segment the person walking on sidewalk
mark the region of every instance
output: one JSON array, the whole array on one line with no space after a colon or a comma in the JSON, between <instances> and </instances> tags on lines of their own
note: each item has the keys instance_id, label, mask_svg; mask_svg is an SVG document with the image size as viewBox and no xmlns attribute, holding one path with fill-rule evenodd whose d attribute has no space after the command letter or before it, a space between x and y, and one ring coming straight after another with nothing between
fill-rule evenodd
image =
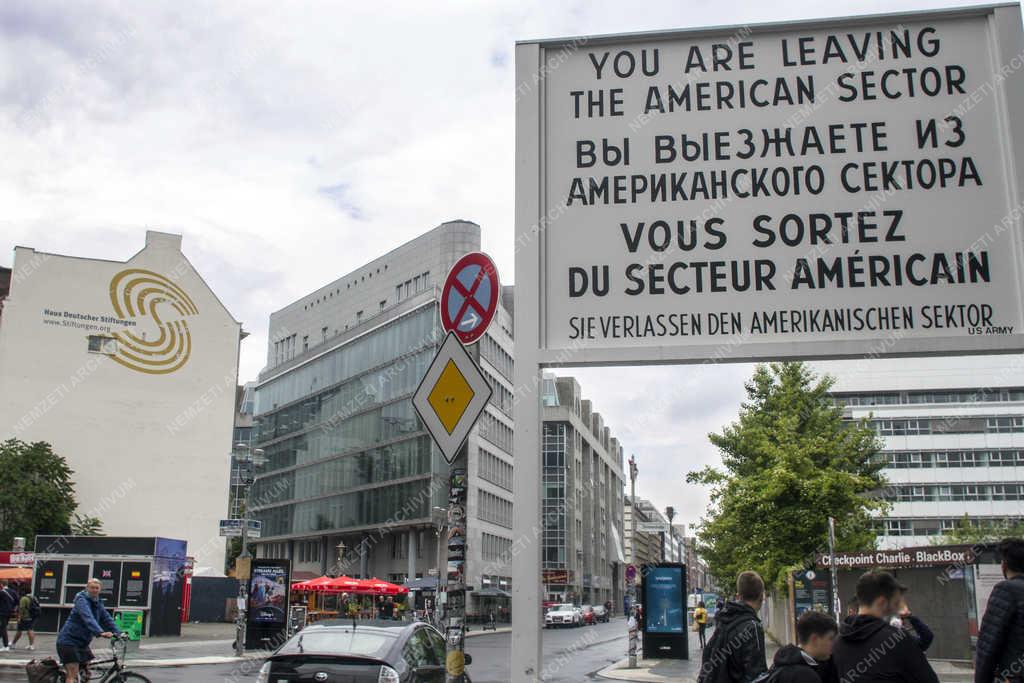
<instances>
[{"instance_id":1,"label":"person walking on sidewalk","mask_svg":"<svg viewBox=\"0 0 1024 683\"><path fill-rule=\"evenodd\" d=\"M8 624L11 617L16 611L18 603L18 597L16 592L13 587L4 580L0 580L0 641L2 644L0 651L10 651L7 628Z\"/></svg>"},{"instance_id":2,"label":"person walking on sidewalk","mask_svg":"<svg viewBox=\"0 0 1024 683\"><path fill-rule=\"evenodd\" d=\"M706 609L702 603L698 603L693 614L694 623L698 626L699 641L700 647L703 649L706 645L706 630L708 618L708 614Z\"/></svg>"},{"instance_id":3,"label":"person walking on sidewalk","mask_svg":"<svg viewBox=\"0 0 1024 683\"><path fill-rule=\"evenodd\" d=\"M785 645L776 652L769 676L770 683L828 683L832 680L831 669L831 659L834 642L838 631L838 625L830 615L815 611L807 611L798 618L796 628L799 645Z\"/></svg>"},{"instance_id":4,"label":"person walking on sidewalk","mask_svg":"<svg viewBox=\"0 0 1024 683\"><path fill-rule=\"evenodd\" d=\"M20 599L18 610L17 630L11 643L11 648L13 651L23 633L27 633L29 644L27 650L35 650L35 641L34 624L41 613L41 605L35 597L29 590Z\"/></svg>"},{"instance_id":5,"label":"person walking on sidewalk","mask_svg":"<svg viewBox=\"0 0 1024 683\"><path fill-rule=\"evenodd\" d=\"M920 619L912 613L906 601L905 596L900 600L900 605L895 616L890 621L890 625L898 629L902 629L908 632L909 635L914 638L923 652L927 651L934 639L934 635L930 628Z\"/></svg>"},{"instance_id":6,"label":"person walking on sidewalk","mask_svg":"<svg viewBox=\"0 0 1024 683\"><path fill-rule=\"evenodd\" d=\"M976 651L974 683L992 683L996 681L1007 681L1019 683L1024 679L1024 539L1005 539L998 546L1004 580L994 586L990 595L979 632Z\"/></svg>"},{"instance_id":7,"label":"person walking on sidewalk","mask_svg":"<svg viewBox=\"0 0 1024 683\"><path fill-rule=\"evenodd\" d=\"M744 571L737 578L737 600L730 600L716 616L716 627L702 654L701 666L697 679L697 683L750 683L767 672L764 631L758 613L763 603L765 587L762 578L754 571Z\"/></svg>"},{"instance_id":8,"label":"person walking on sidewalk","mask_svg":"<svg viewBox=\"0 0 1024 683\"><path fill-rule=\"evenodd\" d=\"M859 608L856 616L846 618L840 628L833 652L834 673L840 681L855 681L859 683L891 683L896 680L911 683L939 683L939 679L929 664L917 640L906 631L892 627L888 620L899 608L906 588L887 572L874 570L861 575L857 583L856 592Z\"/></svg>"}]
</instances>

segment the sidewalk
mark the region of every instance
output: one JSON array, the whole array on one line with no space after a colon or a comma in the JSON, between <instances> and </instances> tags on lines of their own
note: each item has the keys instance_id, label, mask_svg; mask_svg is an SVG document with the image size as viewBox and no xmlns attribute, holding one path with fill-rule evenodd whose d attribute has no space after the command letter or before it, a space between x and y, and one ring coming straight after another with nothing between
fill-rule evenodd
<instances>
[{"instance_id":1,"label":"sidewalk","mask_svg":"<svg viewBox=\"0 0 1024 683\"><path fill-rule=\"evenodd\" d=\"M126 659L131 667L158 667L232 663L249 659L261 659L267 656L266 652L250 652L243 658L234 657L232 649L235 635L235 624L223 623L207 624L182 624L182 636L165 636L142 639L136 650L129 648ZM8 652L0 652L0 667L23 667L33 658L56 657L56 634L37 634L35 651L27 651L27 637L23 635L16 650ZM91 648L98 658L103 658L109 651L104 641L96 640ZM8 632L13 638L13 631Z\"/></svg>"},{"instance_id":2,"label":"sidewalk","mask_svg":"<svg viewBox=\"0 0 1024 683\"><path fill-rule=\"evenodd\" d=\"M611 680L631 681L676 682L695 683L700 667L701 651L699 647L697 635L691 632L689 642L689 660L645 660L638 657L637 668L628 669L628 657L598 672L598 677ZM967 663L938 660L929 660L941 683L971 683L973 679L973 668ZM768 638L766 644L767 660L770 665L779 646ZM706 637L710 639L710 630Z\"/></svg>"}]
</instances>

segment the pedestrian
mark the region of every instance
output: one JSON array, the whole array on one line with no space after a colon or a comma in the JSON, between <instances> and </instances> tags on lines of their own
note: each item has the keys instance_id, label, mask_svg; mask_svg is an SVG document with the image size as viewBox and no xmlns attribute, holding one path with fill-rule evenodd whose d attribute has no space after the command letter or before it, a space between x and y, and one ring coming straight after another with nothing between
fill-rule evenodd
<instances>
[{"instance_id":1,"label":"pedestrian","mask_svg":"<svg viewBox=\"0 0 1024 683\"><path fill-rule=\"evenodd\" d=\"M385 600L383 596L379 596L378 599L377 610L379 619L385 620L389 617L386 614L386 604Z\"/></svg>"},{"instance_id":2,"label":"pedestrian","mask_svg":"<svg viewBox=\"0 0 1024 683\"><path fill-rule=\"evenodd\" d=\"M807 611L800 616L796 626L798 645L785 645L777 651L769 674L771 683L828 683L832 678L830 669L833 646L838 630L837 622L828 614L816 611Z\"/></svg>"},{"instance_id":3,"label":"pedestrian","mask_svg":"<svg viewBox=\"0 0 1024 683\"><path fill-rule=\"evenodd\" d=\"M859 604L855 596L848 602L847 611L847 617L853 617L857 615L859 607Z\"/></svg>"},{"instance_id":4,"label":"pedestrian","mask_svg":"<svg viewBox=\"0 0 1024 683\"><path fill-rule=\"evenodd\" d=\"M888 572L873 570L863 574L857 582L856 595L858 602L858 615L844 619L833 652L834 673L839 680L855 681L859 683L890 683L895 680L910 681L917 683L938 683L939 679L929 664L917 641L906 632L890 625L889 618L898 611L906 587L901 584Z\"/></svg>"},{"instance_id":5,"label":"pedestrian","mask_svg":"<svg viewBox=\"0 0 1024 683\"><path fill-rule=\"evenodd\" d=\"M19 600L18 596L13 586L9 584L6 580L0 580L0 642L2 642L2 646L0 650L5 652L10 650L7 629L8 623L12 615L16 612Z\"/></svg>"},{"instance_id":6,"label":"pedestrian","mask_svg":"<svg viewBox=\"0 0 1024 683\"><path fill-rule=\"evenodd\" d=\"M974 683L992 683L996 681L1012 681L1018 683L1023 680L1022 671L1024 664L1024 539L1004 539L998 546L1002 572L1005 580L998 583L992 589L983 618L977 641Z\"/></svg>"},{"instance_id":7,"label":"pedestrian","mask_svg":"<svg viewBox=\"0 0 1024 683\"><path fill-rule=\"evenodd\" d=\"M708 616L707 610L702 603L698 603L693 614L693 619L698 628L699 640L699 646L703 649L706 644L706 631Z\"/></svg>"},{"instance_id":8,"label":"pedestrian","mask_svg":"<svg viewBox=\"0 0 1024 683\"><path fill-rule=\"evenodd\" d=\"M35 641L34 624L41 613L41 605L29 589L26 591L19 601L17 629L11 644L11 650L14 650L17 643L20 639L22 633L27 633L29 644L27 648L30 651L35 650Z\"/></svg>"},{"instance_id":9,"label":"pedestrian","mask_svg":"<svg viewBox=\"0 0 1024 683\"><path fill-rule=\"evenodd\" d=\"M698 683L750 683L767 672L764 631L758 613L764 601L765 586L763 580L755 571L744 571L737 578L737 600L729 600L716 617L716 627L707 645L703 650L701 668L697 677Z\"/></svg>"},{"instance_id":10,"label":"pedestrian","mask_svg":"<svg viewBox=\"0 0 1024 683\"><path fill-rule=\"evenodd\" d=\"M895 616L890 620L890 624L895 628L904 630L916 641L923 652L927 651L934 639L934 634L924 622L912 613L908 605L905 596L901 598L900 605Z\"/></svg>"}]
</instances>

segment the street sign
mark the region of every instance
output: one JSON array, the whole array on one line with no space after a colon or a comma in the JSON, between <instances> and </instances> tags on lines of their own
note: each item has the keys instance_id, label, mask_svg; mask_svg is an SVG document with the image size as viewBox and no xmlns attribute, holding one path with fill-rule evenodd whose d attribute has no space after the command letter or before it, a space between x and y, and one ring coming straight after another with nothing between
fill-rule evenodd
<instances>
[{"instance_id":1,"label":"street sign","mask_svg":"<svg viewBox=\"0 0 1024 683\"><path fill-rule=\"evenodd\" d=\"M637 524L637 531L642 533L651 534L668 533L669 529L667 523L657 522L647 522L639 521Z\"/></svg>"},{"instance_id":2,"label":"street sign","mask_svg":"<svg viewBox=\"0 0 1024 683\"><path fill-rule=\"evenodd\" d=\"M472 344L482 335L491 322L496 311L500 288L496 266L487 254L472 252L459 259L448 274L442 289L440 303L440 315L443 328L448 332L454 332L463 344Z\"/></svg>"},{"instance_id":3,"label":"street sign","mask_svg":"<svg viewBox=\"0 0 1024 683\"><path fill-rule=\"evenodd\" d=\"M243 519L222 519L219 523L220 536L225 537L242 537ZM259 520L248 520L248 531L247 536L250 538L261 538L262 522Z\"/></svg>"},{"instance_id":4,"label":"street sign","mask_svg":"<svg viewBox=\"0 0 1024 683\"><path fill-rule=\"evenodd\" d=\"M490 399L493 390L483 374L465 350L454 332L449 333L423 378L413 398L414 407L447 461L452 463L466 438Z\"/></svg>"}]
</instances>

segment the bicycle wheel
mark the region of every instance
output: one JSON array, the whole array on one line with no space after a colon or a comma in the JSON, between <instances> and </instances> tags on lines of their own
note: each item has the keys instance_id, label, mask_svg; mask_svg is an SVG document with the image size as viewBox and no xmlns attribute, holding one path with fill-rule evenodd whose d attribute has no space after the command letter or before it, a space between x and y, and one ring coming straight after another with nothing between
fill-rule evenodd
<instances>
[{"instance_id":1,"label":"bicycle wheel","mask_svg":"<svg viewBox=\"0 0 1024 683\"><path fill-rule=\"evenodd\" d=\"M146 677L138 673L132 672L126 672L122 671L115 674L110 680L113 682L123 682L134 681L137 683L151 683L151 681Z\"/></svg>"}]
</instances>

